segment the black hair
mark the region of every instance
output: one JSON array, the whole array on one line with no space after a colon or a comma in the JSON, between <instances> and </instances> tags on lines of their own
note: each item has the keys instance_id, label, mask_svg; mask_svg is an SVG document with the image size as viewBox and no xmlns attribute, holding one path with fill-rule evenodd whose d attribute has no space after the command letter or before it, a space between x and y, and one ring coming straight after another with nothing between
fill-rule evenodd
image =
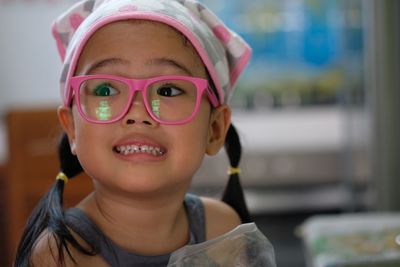
<instances>
[{"instance_id":1,"label":"black hair","mask_svg":"<svg viewBox=\"0 0 400 267\"><path fill-rule=\"evenodd\" d=\"M243 189L241 185L238 172L232 172L229 177L229 179L224 191L222 198L222 200L233 208L237 212L241 219L242 223L248 223L253 221L249 213L244 196ZM227 153L231 167L232 168L238 168L241 157L242 151L240 140L239 136L235 127L231 124L228 130L225 142L225 149Z\"/></svg>"},{"instance_id":2,"label":"black hair","mask_svg":"<svg viewBox=\"0 0 400 267\"><path fill-rule=\"evenodd\" d=\"M16 267L26 267L32 265L31 260L32 252L42 234L45 230L54 238L58 251L57 261L60 266L65 266L65 251L75 263L67 244L71 245L79 251L88 255L94 255L98 253L93 246L89 249L83 247L72 235L66 224L63 207L63 196L65 181L57 179L45 196L41 199L29 218L17 250L14 265ZM60 163L60 171L64 173L67 177L71 178L82 172L83 170L76 156L71 153L69 142L66 134L63 134L60 140L58 152Z\"/></svg>"}]
</instances>

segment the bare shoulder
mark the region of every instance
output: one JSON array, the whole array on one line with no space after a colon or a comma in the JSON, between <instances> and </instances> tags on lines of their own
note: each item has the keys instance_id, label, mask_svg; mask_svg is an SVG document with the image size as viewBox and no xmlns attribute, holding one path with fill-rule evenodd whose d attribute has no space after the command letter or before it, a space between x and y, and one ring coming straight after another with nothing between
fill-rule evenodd
<instances>
[{"instance_id":1,"label":"bare shoulder","mask_svg":"<svg viewBox=\"0 0 400 267\"><path fill-rule=\"evenodd\" d=\"M232 230L236 227L241 224L240 218L234 209L222 201L211 198L205 197L201 198L205 208L206 228L206 240L212 239L223 234Z\"/></svg>"},{"instance_id":2,"label":"bare shoulder","mask_svg":"<svg viewBox=\"0 0 400 267\"><path fill-rule=\"evenodd\" d=\"M55 237L50 233L46 229L38 239L33 249L31 258L33 266L37 266L52 267L60 266L59 262L60 254L57 247L57 241ZM66 266L74 266L72 265L66 264Z\"/></svg>"},{"instance_id":3,"label":"bare shoulder","mask_svg":"<svg viewBox=\"0 0 400 267\"><path fill-rule=\"evenodd\" d=\"M35 245L33 249L31 258L32 262L32 266L37 267L56 267L63 266L60 263L60 258L63 258L65 263L64 267L89 266L87 267L93 266L100 267L107 266L100 257L96 256L91 256L85 255L81 253L71 246L67 244L70 256L65 248L61 252L58 247L58 242L55 236L47 231L45 231L39 238ZM74 236L78 242L85 245L82 239L81 239L74 234Z\"/></svg>"}]
</instances>

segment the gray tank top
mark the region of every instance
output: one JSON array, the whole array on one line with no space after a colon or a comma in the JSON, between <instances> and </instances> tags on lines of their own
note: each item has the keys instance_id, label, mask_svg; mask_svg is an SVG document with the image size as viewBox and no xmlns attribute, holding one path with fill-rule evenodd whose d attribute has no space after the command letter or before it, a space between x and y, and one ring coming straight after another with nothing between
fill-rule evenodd
<instances>
[{"instance_id":1,"label":"gray tank top","mask_svg":"<svg viewBox=\"0 0 400 267\"><path fill-rule=\"evenodd\" d=\"M114 244L84 212L78 208L71 208L66 211L66 219L67 225L87 242L93 245L96 250L99 251L99 255L111 266L130 267L134 267L138 266L143 267L158 267L167 266L171 254L167 254L156 256L144 256L135 254L124 250ZM190 238L188 244L197 244L205 241L205 217L203 204L200 198L191 194L186 194L184 201L184 205L188 216L190 233Z\"/></svg>"}]
</instances>

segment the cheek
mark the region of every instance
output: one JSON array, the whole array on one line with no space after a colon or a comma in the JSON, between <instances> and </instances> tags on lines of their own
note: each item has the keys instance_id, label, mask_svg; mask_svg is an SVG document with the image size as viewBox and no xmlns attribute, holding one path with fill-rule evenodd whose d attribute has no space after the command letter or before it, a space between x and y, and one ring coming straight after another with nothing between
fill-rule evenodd
<instances>
[{"instance_id":1,"label":"cheek","mask_svg":"<svg viewBox=\"0 0 400 267\"><path fill-rule=\"evenodd\" d=\"M102 179L101 177L105 176L109 176L113 169L109 163L111 162L110 154L112 153L109 147L107 139L107 132L104 131L104 129L98 129L90 125L81 124L77 127L76 140L76 147L75 151L79 161L82 167L89 177L95 178Z\"/></svg>"},{"instance_id":2,"label":"cheek","mask_svg":"<svg viewBox=\"0 0 400 267\"><path fill-rule=\"evenodd\" d=\"M104 137L106 130L107 132L107 127L103 125L99 124L95 124L87 122L84 118L83 119L77 110L75 106L73 109L74 126L75 124L74 134L77 147L78 146L84 146L87 144L94 143L96 139L97 140L103 140L98 138Z\"/></svg>"},{"instance_id":3,"label":"cheek","mask_svg":"<svg viewBox=\"0 0 400 267\"><path fill-rule=\"evenodd\" d=\"M202 109L198 114L193 121L187 124L182 125L177 129L175 137L175 142L181 151L181 157L189 157L193 159L196 158L202 160L203 157L206 151L207 145L209 125L209 113L206 109ZM177 127L176 125L172 127Z\"/></svg>"},{"instance_id":4,"label":"cheek","mask_svg":"<svg viewBox=\"0 0 400 267\"><path fill-rule=\"evenodd\" d=\"M204 157L206 153L206 140L203 128L197 131L187 131L182 129L181 135L177 135L174 141L175 144L172 152L170 156L172 172L185 179L193 177L202 164ZM183 134L184 131L188 134ZM194 128L190 129L194 130Z\"/></svg>"},{"instance_id":5,"label":"cheek","mask_svg":"<svg viewBox=\"0 0 400 267\"><path fill-rule=\"evenodd\" d=\"M78 158L81 163L82 167L84 168L90 164L90 158L94 158L90 156L91 153L95 153L96 146L93 141L97 139L91 134L91 131L89 127L85 127L85 125L83 124L79 124L79 122L76 126L75 131L75 151Z\"/></svg>"},{"instance_id":6,"label":"cheek","mask_svg":"<svg viewBox=\"0 0 400 267\"><path fill-rule=\"evenodd\" d=\"M104 143L100 144L99 140L106 142L107 130L103 125L98 125L89 123L82 118L76 113L74 116L75 129L74 130L74 149L76 154L78 158L81 163L82 167L90 166L94 160L104 153L104 151L99 151L104 148Z\"/></svg>"},{"instance_id":7,"label":"cheek","mask_svg":"<svg viewBox=\"0 0 400 267\"><path fill-rule=\"evenodd\" d=\"M201 146L205 146L207 142L209 128L210 118L210 107L207 101L203 99L203 102L201 106L197 115L192 122L187 125L188 131L190 133L188 133L186 138L190 138L192 139L194 144L197 144Z\"/></svg>"},{"instance_id":8,"label":"cheek","mask_svg":"<svg viewBox=\"0 0 400 267\"><path fill-rule=\"evenodd\" d=\"M74 120L75 130L74 128L75 143L76 149L79 151L81 147L85 145L89 140L90 143L91 138L89 138L92 134L91 128L86 121L82 118L80 116L77 112L74 112Z\"/></svg>"}]
</instances>

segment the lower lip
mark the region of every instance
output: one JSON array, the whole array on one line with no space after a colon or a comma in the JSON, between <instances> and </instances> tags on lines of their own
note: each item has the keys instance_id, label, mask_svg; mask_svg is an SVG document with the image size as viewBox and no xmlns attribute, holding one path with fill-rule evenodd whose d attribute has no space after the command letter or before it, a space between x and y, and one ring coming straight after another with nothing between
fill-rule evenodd
<instances>
[{"instance_id":1,"label":"lower lip","mask_svg":"<svg viewBox=\"0 0 400 267\"><path fill-rule=\"evenodd\" d=\"M117 152L114 151L114 155L115 153L117 157L123 160L137 162L158 162L163 161L166 157L166 153L160 156L156 156L151 154L143 153L133 153L125 155L126 154L121 154Z\"/></svg>"}]
</instances>

